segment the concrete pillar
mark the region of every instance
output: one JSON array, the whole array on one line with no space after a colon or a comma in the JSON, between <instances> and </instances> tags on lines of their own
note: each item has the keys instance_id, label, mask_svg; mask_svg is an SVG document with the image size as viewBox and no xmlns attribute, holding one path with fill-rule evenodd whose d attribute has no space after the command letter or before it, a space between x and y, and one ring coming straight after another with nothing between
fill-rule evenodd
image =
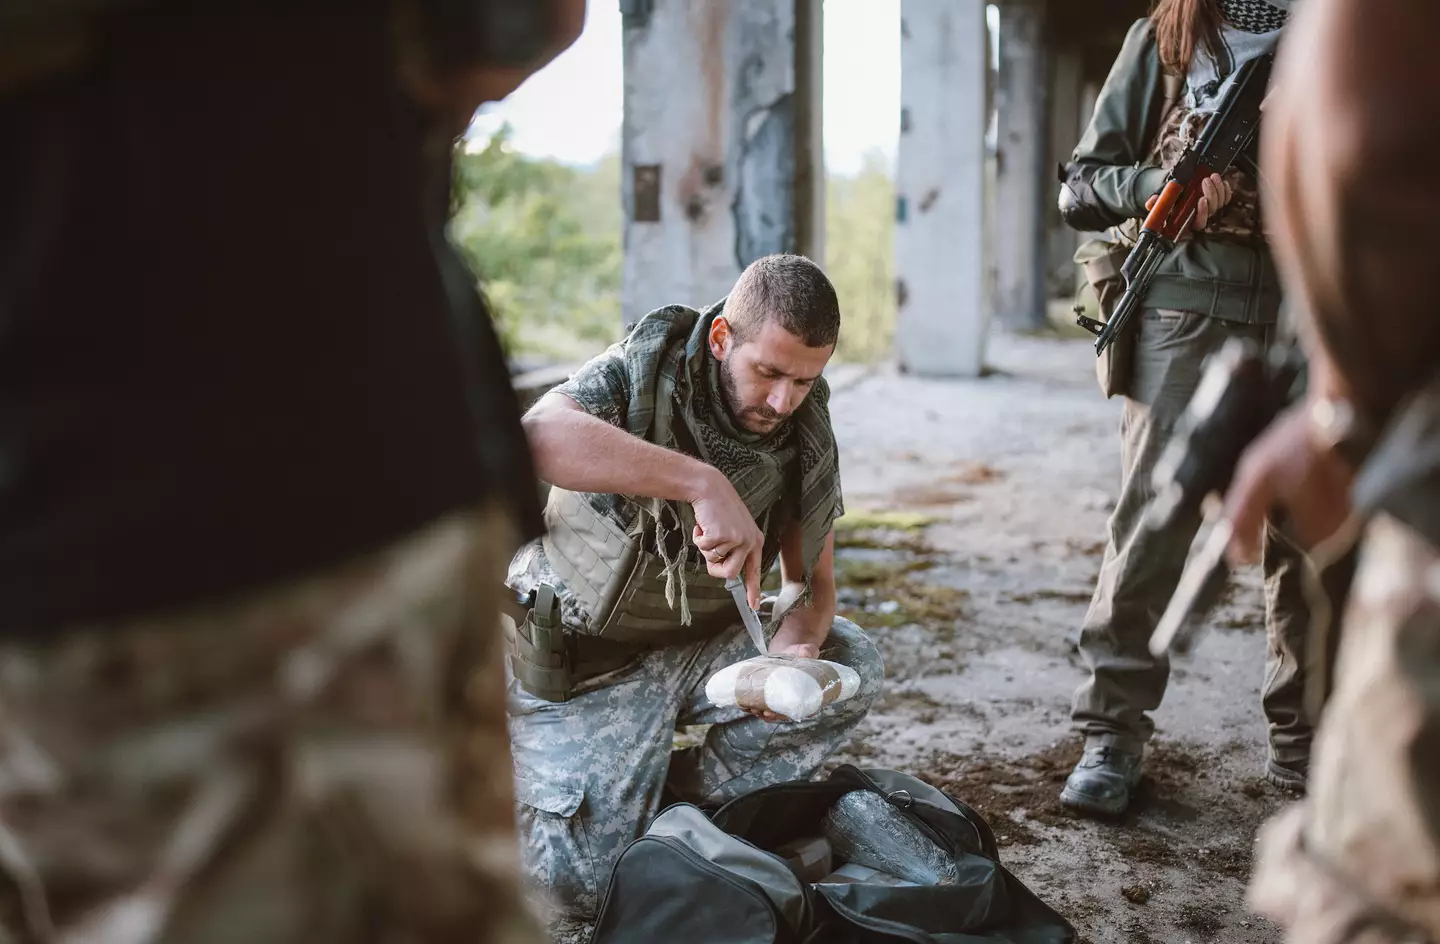
<instances>
[{"instance_id":1,"label":"concrete pillar","mask_svg":"<svg viewBox=\"0 0 1440 944\"><path fill-rule=\"evenodd\" d=\"M821 128L821 0L623 0L624 94L622 197L625 215L622 315L627 327L648 311L666 304L706 305L726 294L746 264L763 255L783 251L801 252L821 262L824 181Z\"/></svg>"},{"instance_id":2,"label":"concrete pillar","mask_svg":"<svg viewBox=\"0 0 1440 944\"><path fill-rule=\"evenodd\" d=\"M1034 329L1045 325L1045 207L1054 173L1046 173L1045 163L1049 148L1044 33L1045 0L1008 0L1000 5L1000 70L997 100L998 124L997 185L995 198L996 314L1003 322L1017 329Z\"/></svg>"},{"instance_id":3,"label":"concrete pillar","mask_svg":"<svg viewBox=\"0 0 1440 944\"><path fill-rule=\"evenodd\" d=\"M1085 87L1083 72L1084 62L1082 51L1078 47L1053 45L1050 53L1049 84L1049 149L1045 163L1047 188L1043 192L1046 235L1046 298L1072 296L1077 279L1073 257L1080 235L1064 224L1059 215L1057 196L1059 185L1055 180L1053 170L1057 164L1068 162L1089 117L1089 112L1083 113Z\"/></svg>"},{"instance_id":4,"label":"concrete pillar","mask_svg":"<svg viewBox=\"0 0 1440 944\"><path fill-rule=\"evenodd\" d=\"M987 321L984 234L987 31L984 0L902 0L901 87L902 116L896 168L897 214L895 263L898 303L896 350L902 369L933 376L978 376L982 369Z\"/></svg>"}]
</instances>

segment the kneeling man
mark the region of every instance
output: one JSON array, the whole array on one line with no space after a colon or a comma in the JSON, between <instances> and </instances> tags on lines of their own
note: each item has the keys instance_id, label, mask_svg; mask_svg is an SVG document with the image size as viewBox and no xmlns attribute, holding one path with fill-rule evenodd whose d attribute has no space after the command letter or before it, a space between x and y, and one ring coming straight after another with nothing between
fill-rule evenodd
<instances>
[{"instance_id":1,"label":"kneeling man","mask_svg":"<svg viewBox=\"0 0 1440 944\"><path fill-rule=\"evenodd\" d=\"M627 336L538 402L524 418L540 477L550 483L546 536L519 551L507 581L519 594L534 594L534 609L513 635L509 707L523 858L531 877L566 920L592 920L617 857L658 812L665 787L681 800L714 805L768 783L811 777L865 714L880 688L884 671L876 647L856 625L836 615L833 520L844 511L823 371L835 348L840 318L835 290L818 266L803 257L775 254L750 264L727 297L703 312L677 305L650 312ZM724 578L744 576L752 605L758 604L760 580L778 558L783 584L780 600L798 600L770 630L769 652L828 659L855 668L862 682L856 695L803 722L711 704L704 694L705 681L724 666L756 656ZM712 724L702 745L671 754L676 725Z\"/></svg>"}]
</instances>

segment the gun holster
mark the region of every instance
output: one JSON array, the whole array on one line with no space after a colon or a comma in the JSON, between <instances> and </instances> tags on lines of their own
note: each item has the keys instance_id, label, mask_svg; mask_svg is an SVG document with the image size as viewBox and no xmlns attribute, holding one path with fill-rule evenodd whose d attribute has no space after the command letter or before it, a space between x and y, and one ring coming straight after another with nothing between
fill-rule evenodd
<instances>
[{"instance_id":1,"label":"gun holster","mask_svg":"<svg viewBox=\"0 0 1440 944\"><path fill-rule=\"evenodd\" d=\"M559 600L554 587L543 583L522 599L507 587L502 594L502 623L504 627L510 673L524 691L541 700L561 703L598 686L585 684L623 668L634 662L648 647L631 643L623 643L567 631L561 617Z\"/></svg>"},{"instance_id":2,"label":"gun holster","mask_svg":"<svg viewBox=\"0 0 1440 944\"><path fill-rule=\"evenodd\" d=\"M509 667L512 675L523 689L535 697L554 702L564 702L570 699L572 683L573 649L564 631L560 617L559 600L552 586L543 583L521 603L507 588L502 597L506 602L503 610Z\"/></svg>"}]
</instances>

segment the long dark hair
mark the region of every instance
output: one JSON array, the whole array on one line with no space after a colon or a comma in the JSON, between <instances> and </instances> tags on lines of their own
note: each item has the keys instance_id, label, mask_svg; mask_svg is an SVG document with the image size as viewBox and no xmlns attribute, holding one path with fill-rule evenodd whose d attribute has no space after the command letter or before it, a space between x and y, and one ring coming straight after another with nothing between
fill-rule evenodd
<instances>
[{"instance_id":1,"label":"long dark hair","mask_svg":"<svg viewBox=\"0 0 1440 944\"><path fill-rule=\"evenodd\" d=\"M1150 17L1158 45L1161 62L1167 72L1180 75L1186 74L1196 51L1202 46L1213 55L1220 45L1220 25L1222 21L1218 0L1155 0Z\"/></svg>"}]
</instances>

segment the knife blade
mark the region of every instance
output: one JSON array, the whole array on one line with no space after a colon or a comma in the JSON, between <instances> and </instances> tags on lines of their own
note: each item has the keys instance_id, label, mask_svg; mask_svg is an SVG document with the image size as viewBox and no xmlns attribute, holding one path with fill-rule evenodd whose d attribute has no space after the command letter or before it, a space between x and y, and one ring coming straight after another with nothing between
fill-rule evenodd
<instances>
[{"instance_id":1,"label":"knife blade","mask_svg":"<svg viewBox=\"0 0 1440 944\"><path fill-rule=\"evenodd\" d=\"M747 588L742 578L738 577L726 579L726 587L731 594L739 610L746 629L752 641L761 655L767 654L768 649L759 617L749 604Z\"/></svg>"}]
</instances>

